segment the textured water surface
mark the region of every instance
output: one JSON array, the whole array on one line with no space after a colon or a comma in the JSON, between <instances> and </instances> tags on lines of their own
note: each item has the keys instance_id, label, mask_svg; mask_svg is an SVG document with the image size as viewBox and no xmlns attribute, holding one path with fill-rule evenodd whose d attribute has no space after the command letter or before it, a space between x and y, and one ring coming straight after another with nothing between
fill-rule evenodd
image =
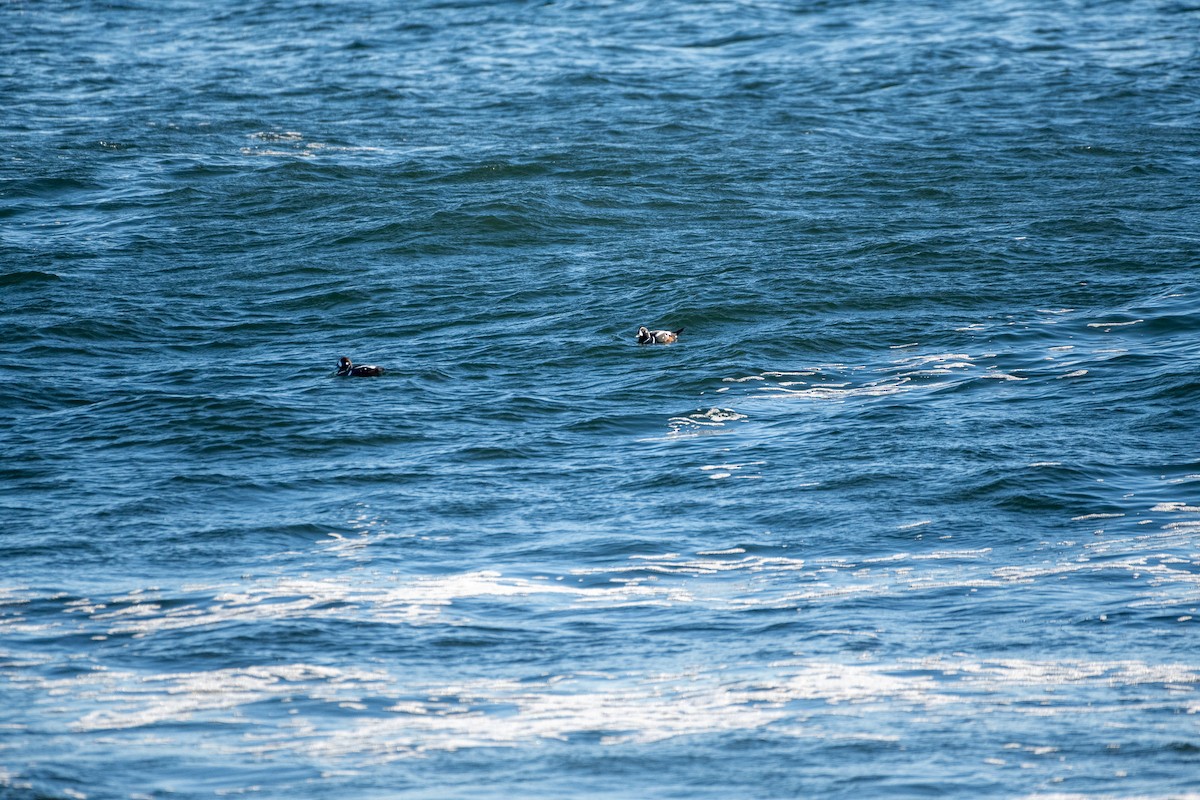
<instances>
[{"instance_id":1,"label":"textured water surface","mask_svg":"<svg viewBox=\"0 0 1200 800\"><path fill-rule=\"evenodd\" d=\"M1183 2L443 2L7 2L0 9L0 798L902 797L1193 798L1200 796L1200 232L1200 9ZM339 355L387 367L379 379L334 378ZM638 347L640 325L684 330L677 345Z\"/></svg>"}]
</instances>

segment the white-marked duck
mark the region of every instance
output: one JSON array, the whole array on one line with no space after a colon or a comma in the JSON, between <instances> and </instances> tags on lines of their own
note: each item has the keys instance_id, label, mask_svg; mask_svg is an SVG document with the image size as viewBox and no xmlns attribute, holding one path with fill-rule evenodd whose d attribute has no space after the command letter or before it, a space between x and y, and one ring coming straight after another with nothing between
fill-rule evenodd
<instances>
[{"instance_id":1,"label":"white-marked duck","mask_svg":"<svg viewBox=\"0 0 1200 800\"><path fill-rule=\"evenodd\" d=\"M384 368L374 365L354 365L348 357L343 356L339 358L336 375L346 377L375 377L380 376L385 372Z\"/></svg>"},{"instance_id":2,"label":"white-marked duck","mask_svg":"<svg viewBox=\"0 0 1200 800\"><path fill-rule=\"evenodd\" d=\"M645 326L641 326L638 331L637 338L637 344L667 344L674 343L677 339L683 328L674 331L662 330L650 330Z\"/></svg>"}]
</instances>

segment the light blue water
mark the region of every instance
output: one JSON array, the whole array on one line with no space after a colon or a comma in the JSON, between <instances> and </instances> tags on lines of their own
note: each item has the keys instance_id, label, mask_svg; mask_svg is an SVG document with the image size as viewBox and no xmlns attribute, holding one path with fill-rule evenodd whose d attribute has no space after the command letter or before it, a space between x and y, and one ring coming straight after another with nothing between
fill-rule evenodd
<instances>
[{"instance_id":1,"label":"light blue water","mask_svg":"<svg viewBox=\"0 0 1200 800\"><path fill-rule=\"evenodd\" d=\"M1179 798L1200 796L1200 342L1200 9L1178 2L467 2L6 2L0 10L0 798L671 798L912 797ZM333 378L339 355L388 368L379 379ZM685 331L673 346L636 346L641 324Z\"/></svg>"}]
</instances>

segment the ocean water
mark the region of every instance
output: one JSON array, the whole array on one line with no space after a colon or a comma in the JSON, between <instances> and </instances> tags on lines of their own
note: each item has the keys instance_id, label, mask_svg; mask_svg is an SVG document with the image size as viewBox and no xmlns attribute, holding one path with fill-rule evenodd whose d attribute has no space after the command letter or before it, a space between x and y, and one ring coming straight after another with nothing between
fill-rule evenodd
<instances>
[{"instance_id":1,"label":"ocean water","mask_svg":"<svg viewBox=\"0 0 1200 800\"><path fill-rule=\"evenodd\" d=\"M1200 782L1200 5L1172 0L629 2L5 0L0 18L0 798L40 798L1197 798ZM379 379L334 378L338 356L387 367ZM638 325L685 330L673 346L637 346Z\"/></svg>"}]
</instances>

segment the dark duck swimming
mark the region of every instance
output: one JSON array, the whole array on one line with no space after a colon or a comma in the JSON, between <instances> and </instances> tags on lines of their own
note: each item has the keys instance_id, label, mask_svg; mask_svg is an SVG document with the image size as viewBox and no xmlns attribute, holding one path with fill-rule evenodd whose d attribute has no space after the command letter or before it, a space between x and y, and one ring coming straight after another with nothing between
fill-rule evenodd
<instances>
[{"instance_id":1,"label":"dark duck swimming","mask_svg":"<svg viewBox=\"0 0 1200 800\"><path fill-rule=\"evenodd\" d=\"M637 344L669 344L676 341L683 328L674 331L662 330L650 330L645 326L641 326L638 331L637 338Z\"/></svg>"},{"instance_id":2,"label":"dark duck swimming","mask_svg":"<svg viewBox=\"0 0 1200 800\"><path fill-rule=\"evenodd\" d=\"M338 362L336 375L346 377L374 377L381 376L385 371L383 367L372 365L354 365L348 357L343 356L339 358Z\"/></svg>"}]
</instances>

